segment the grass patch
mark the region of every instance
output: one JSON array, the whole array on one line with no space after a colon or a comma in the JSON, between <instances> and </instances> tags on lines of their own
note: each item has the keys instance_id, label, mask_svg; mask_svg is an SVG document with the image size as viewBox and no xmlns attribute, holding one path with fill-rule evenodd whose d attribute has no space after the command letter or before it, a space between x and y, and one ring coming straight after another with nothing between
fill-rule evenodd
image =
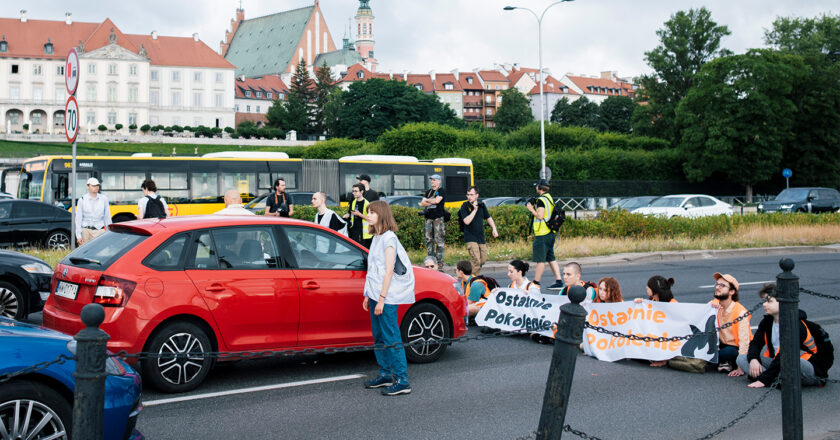
<instances>
[{"instance_id":1,"label":"grass patch","mask_svg":"<svg viewBox=\"0 0 840 440\"><path fill-rule=\"evenodd\" d=\"M138 152L151 153L155 156L172 156L174 148L175 156L191 156L223 151L276 151L281 150L287 153L292 157L299 157L306 147L296 146L286 146L282 147L272 146L256 146L238 145L231 139L229 145L203 145L176 143L109 143L101 142L77 143L77 155L108 156L123 156ZM14 157L48 155L72 155L72 145L65 143L24 142L0 140L0 157ZM173 138L174 142L178 138Z\"/></svg>"}]
</instances>

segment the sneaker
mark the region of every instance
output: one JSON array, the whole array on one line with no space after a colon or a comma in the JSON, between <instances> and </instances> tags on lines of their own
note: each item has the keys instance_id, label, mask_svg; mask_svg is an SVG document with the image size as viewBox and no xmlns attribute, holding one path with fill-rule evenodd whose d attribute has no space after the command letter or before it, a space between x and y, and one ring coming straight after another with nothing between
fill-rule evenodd
<instances>
[{"instance_id":1,"label":"sneaker","mask_svg":"<svg viewBox=\"0 0 840 440\"><path fill-rule=\"evenodd\" d=\"M385 387L389 387L393 385L394 381L392 377L384 376L379 376L374 379L370 380L364 382L364 387L368 389L378 388Z\"/></svg>"},{"instance_id":2,"label":"sneaker","mask_svg":"<svg viewBox=\"0 0 840 440\"><path fill-rule=\"evenodd\" d=\"M392 396L411 393L411 388L409 384L397 382L392 385L388 387L381 390L381 394L387 396Z\"/></svg>"},{"instance_id":3,"label":"sneaker","mask_svg":"<svg viewBox=\"0 0 840 440\"><path fill-rule=\"evenodd\" d=\"M540 281L534 280L532 281L530 281L534 284L539 286L540 285Z\"/></svg>"},{"instance_id":4,"label":"sneaker","mask_svg":"<svg viewBox=\"0 0 840 440\"><path fill-rule=\"evenodd\" d=\"M549 290L561 290L565 287L564 286L563 282L558 280L559 281L557 281L549 286L548 287Z\"/></svg>"},{"instance_id":5,"label":"sneaker","mask_svg":"<svg viewBox=\"0 0 840 440\"><path fill-rule=\"evenodd\" d=\"M731 363L727 362L722 362L718 365L717 370L718 372L727 373L729 373L734 370L734 368Z\"/></svg>"}]
</instances>

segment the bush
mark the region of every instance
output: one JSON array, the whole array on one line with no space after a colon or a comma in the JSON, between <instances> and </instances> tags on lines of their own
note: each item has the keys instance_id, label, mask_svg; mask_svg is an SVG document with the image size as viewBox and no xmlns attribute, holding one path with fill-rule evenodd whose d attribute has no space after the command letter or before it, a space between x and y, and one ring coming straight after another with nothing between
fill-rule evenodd
<instances>
[{"instance_id":1,"label":"bush","mask_svg":"<svg viewBox=\"0 0 840 440\"><path fill-rule=\"evenodd\" d=\"M156 132L163 131L164 131L165 127L162 125L154 125L156 126L152 127L152 131L158 131Z\"/></svg>"},{"instance_id":2,"label":"bush","mask_svg":"<svg viewBox=\"0 0 840 440\"><path fill-rule=\"evenodd\" d=\"M130 124L129 127L130 130L135 130L137 129L137 125L135 124Z\"/></svg>"},{"instance_id":3,"label":"bush","mask_svg":"<svg viewBox=\"0 0 840 440\"><path fill-rule=\"evenodd\" d=\"M602 132L586 127L562 127L556 124L545 125L546 151L557 151L577 149L590 150L605 148L624 150L661 150L670 148L669 142L661 139L608 132ZM540 147L540 130L539 123L532 123L527 126L508 134L505 138L505 143L509 148L526 149L531 149Z\"/></svg>"},{"instance_id":4,"label":"bush","mask_svg":"<svg viewBox=\"0 0 840 440\"><path fill-rule=\"evenodd\" d=\"M102 132L107 131L107 127L103 124L100 124L97 128L98 131Z\"/></svg>"},{"instance_id":5,"label":"bush","mask_svg":"<svg viewBox=\"0 0 840 440\"><path fill-rule=\"evenodd\" d=\"M24 123L22 126L22 127L24 130L28 130L30 126L28 123Z\"/></svg>"},{"instance_id":6,"label":"bush","mask_svg":"<svg viewBox=\"0 0 840 440\"><path fill-rule=\"evenodd\" d=\"M459 156L464 149L485 148L499 147L504 143L501 135L491 131L460 130L449 126L428 122L406 124L384 132L377 140L382 154L403 155L417 156L422 159Z\"/></svg>"},{"instance_id":7,"label":"bush","mask_svg":"<svg viewBox=\"0 0 840 440\"><path fill-rule=\"evenodd\" d=\"M334 138L329 140L316 143L304 149L301 157L307 159L336 159L343 156L361 154L380 154L378 145L361 140L344 138Z\"/></svg>"},{"instance_id":8,"label":"bush","mask_svg":"<svg viewBox=\"0 0 840 440\"><path fill-rule=\"evenodd\" d=\"M140 131L144 133L148 133L152 128L149 124L145 124L140 127Z\"/></svg>"},{"instance_id":9,"label":"bush","mask_svg":"<svg viewBox=\"0 0 840 440\"><path fill-rule=\"evenodd\" d=\"M172 126L171 127L171 131L182 133L184 130L184 128L178 125L174 125Z\"/></svg>"},{"instance_id":10,"label":"bush","mask_svg":"<svg viewBox=\"0 0 840 440\"><path fill-rule=\"evenodd\" d=\"M192 132L194 131L194 128L190 126L184 126L183 129L183 131Z\"/></svg>"},{"instance_id":11,"label":"bush","mask_svg":"<svg viewBox=\"0 0 840 440\"><path fill-rule=\"evenodd\" d=\"M228 126L224 128L224 132L230 134L234 133L236 131L233 128Z\"/></svg>"},{"instance_id":12,"label":"bush","mask_svg":"<svg viewBox=\"0 0 840 440\"><path fill-rule=\"evenodd\" d=\"M230 134L230 136L232 139L237 139L241 136L237 133L234 133Z\"/></svg>"},{"instance_id":13,"label":"bush","mask_svg":"<svg viewBox=\"0 0 840 440\"><path fill-rule=\"evenodd\" d=\"M120 123L116 124L115 124L114 128L116 128L114 129L118 131L120 130L124 127L123 124L118 124Z\"/></svg>"}]
</instances>

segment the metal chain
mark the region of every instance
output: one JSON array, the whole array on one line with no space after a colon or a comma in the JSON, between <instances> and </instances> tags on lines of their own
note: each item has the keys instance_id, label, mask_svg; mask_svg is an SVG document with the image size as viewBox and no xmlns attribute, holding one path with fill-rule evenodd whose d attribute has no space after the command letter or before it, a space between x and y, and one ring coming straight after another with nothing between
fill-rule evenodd
<instances>
[{"instance_id":1,"label":"metal chain","mask_svg":"<svg viewBox=\"0 0 840 440\"><path fill-rule=\"evenodd\" d=\"M698 440L708 440L722 433L736 424L745 418L762 403L779 384L780 383L781 375L779 375L775 380L759 398L755 403L737 417L724 426L704 436L697 439Z\"/></svg>"},{"instance_id":2,"label":"metal chain","mask_svg":"<svg viewBox=\"0 0 840 440\"><path fill-rule=\"evenodd\" d=\"M46 368L57 363L59 365L64 363L69 360L75 361L75 357L61 354L55 360L42 362L17 371L0 375L0 384L9 381L14 378L19 376L29 374Z\"/></svg>"},{"instance_id":3,"label":"metal chain","mask_svg":"<svg viewBox=\"0 0 840 440\"><path fill-rule=\"evenodd\" d=\"M527 434L527 435L521 437L517 437L513 440L533 440L537 439L538 431L532 431Z\"/></svg>"},{"instance_id":4,"label":"metal chain","mask_svg":"<svg viewBox=\"0 0 840 440\"><path fill-rule=\"evenodd\" d=\"M710 336L724 329L728 328L752 315L757 310L761 307L767 299L755 305L745 313L731 321L724 324L709 331L699 332L684 336L664 337L658 337L640 336L632 334L624 334L620 332L611 330L602 327L590 325L588 321L584 322L585 327L593 330L597 332L613 336L619 338L625 338L631 340L649 342L657 342L684 341L703 336Z\"/></svg>"},{"instance_id":5,"label":"metal chain","mask_svg":"<svg viewBox=\"0 0 840 440\"><path fill-rule=\"evenodd\" d=\"M603 440L599 437L587 434L584 432L573 429L569 424L565 424L562 431L570 433L576 436L586 440Z\"/></svg>"},{"instance_id":6,"label":"metal chain","mask_svg":"<svg viewBox=\"0 0 840 440\"><path fill-rule=\"evenodd\" d=\"M807 289L801 288L800 287L800 292L803 293L810 295L838 301L840 301L840 296L836 296L824 294L812 291Z\"/></svg>"}]
</instances>

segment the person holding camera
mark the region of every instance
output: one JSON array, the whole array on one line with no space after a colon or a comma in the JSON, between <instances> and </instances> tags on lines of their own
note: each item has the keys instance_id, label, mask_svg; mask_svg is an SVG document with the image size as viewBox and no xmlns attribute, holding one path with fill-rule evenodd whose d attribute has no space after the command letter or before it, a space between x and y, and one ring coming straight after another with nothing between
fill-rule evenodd
<instances>
[{"instance_id":1,"label":"person holding camera","mask_svg":"<svg viewBox=\"0 0 840 440\"><path fill-rule=\"evenodd\" d=\"M277 178L274 183L274 192L269 195L266 200L266 207L264 215L269 216L290 217L294 212L293 204L285 191L286 185L284 178Z\"/></svg>"},{"instance_id":2,"label":"person holding camera","mask_svg":"<svg viewBox=\"0 0 840 440\"><path fill-rule=\"evenodd\" d=\"M445 218L446 213L444 205L446 197L446 192L441 186L441 175L435 174L430 176L430 184L431 188L426 192L425 196L419 203L424 209L419 213L425 217L425 242L427 255L436 257L439 270L443 272L444 260Z\"/></svg>"},{"instance_id":3,"label":"person holding camera","mask_svg":"<svg viewBox=\"0 0 840 440\"><path fill-rule=\"evenodd\" d=\"M352 188L352 194L354 198L348 206L348 212L342 217L348 220L348 234L350 238L369 249L374 235L369 231L368 216L368 209L370 202L364 198L365 188L363 184L355 184Z\"/></svg>"},{"instance_id":4,"label":"person holding camera","mask_svg":"<svg viewBox=\"0 0 840 440\"><path fill-rule=\"evenodd\" d=\"M480 275L481 269L487 260L487 247L485 237L484 225L485 219L491 227L492 237L498 238L498 232L495 224L487 208L484 203L478 200L479 196L478 190L476 186L470 186L466 192L467 200L462 205L458 214L464 238L470 258L472 267L471 273L474 275Z\"/></svg>"},{"instance_id":5,"label":"person holding camera","mask_svg":"<svg viewBox=\"0 0 840 440\"><path fill-rule=\"evenodd\" d=\"M539 284L547 262L555 276L555 283L547 287L551 290L561 290L564 286L561 276L559 264L556 260L554 252L555 234L546 223L555 208L555 203L549 192L550 187L548 180L540 179L536 184L537 199L527 202L526 207L534 217L532 227L535 236L532 247L532 258L536 265L535 274L533 282Z\"/></svg>"}]
</instances>

